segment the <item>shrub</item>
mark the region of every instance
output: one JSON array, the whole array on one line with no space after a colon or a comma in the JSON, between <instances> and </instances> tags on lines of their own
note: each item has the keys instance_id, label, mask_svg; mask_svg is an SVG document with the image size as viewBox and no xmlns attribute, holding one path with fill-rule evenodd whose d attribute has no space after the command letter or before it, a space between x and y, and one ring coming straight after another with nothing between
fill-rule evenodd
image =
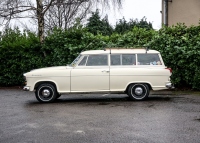
<instances>
[{"instance_id":1,"label":"shrub","mask_svg":"<svg viewBox=\"0 0 200 143\"><path fill-rule=\"evenodd\" d=\"M100 34L94 35L86 30L88 29L80 27L75 27L68 30L55 29L47 35L43 44L41 45L38 38L35 34L28 31L20 32L17 28L13 29L8 29L1 33L0 34L0 63L1 61L0 70L0 86L15 85L21 85L23 81L22 74L32 69L50 66L59 66L71 63L80 52L86 50L102 49L106 47L126 47L124 48L136 47L149 46L153 49L160 51L166 66L173 68L172 82L178 87L190 87L194 89L200 89L200 73L199 75L200 67L200 25L188 27L182 24L179 24L171 27L164 27L157 31L135 27L130 31L120 34L115 33L109 36L105 36Z\"/></svg>"},{"instance_id":2,"label":"shrub","mask_svg":"<svg viewBox=\"0 0 200 143\"><path fill-rule=\"evenodd\" d=\"M194 89L200 89L199 82L200 84L200 73L199 75L200 67L200 35L199 30L200 32L200 26L195 26L187 27L183 24L178 24L178 25L170 27L164 27L157 32L152 41L150 44L152 48L157 50L160 51L164 59L166 66L168 66L172 68L173 69L173 73L172 78L173 83L179 87L191 87Z\"/></svg>"},{"instance_id":3,"label":"shrub","mask_svg":"<svg viewBox=\"0 0 200 143\"><path fill-rule=\"evenodd\" d=\"M25 31L22 33L20 33L19 29L15 28L14 30L10 29L5 30L2 34L1 36L0 47L0 70L0 84L1 86L14 85L21 85L23 81L22 74L32 69L37 68L44 66L42 62L43 56L43 54L40 49L41 48L37 36L31 32Z\"/></svg>"}]
</instances>

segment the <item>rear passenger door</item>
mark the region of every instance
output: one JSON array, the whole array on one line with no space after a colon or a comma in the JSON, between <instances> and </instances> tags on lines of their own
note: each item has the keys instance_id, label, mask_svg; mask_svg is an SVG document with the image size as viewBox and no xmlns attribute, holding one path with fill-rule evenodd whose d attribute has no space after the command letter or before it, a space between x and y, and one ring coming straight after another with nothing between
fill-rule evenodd
<instances>
[{"instance_id":1,"label":"rear passenger door","mask_svg":"<svg viewBox=\"0 0 200 143\"><path fill-rule=\"evenodd\" d=\"M136 63L136 58L135 54L111 54L110 59L110 91L123 91L126 87L129 82L134 80L133 73L133 67L135 67Z\"/></svg>"}]
</instances>

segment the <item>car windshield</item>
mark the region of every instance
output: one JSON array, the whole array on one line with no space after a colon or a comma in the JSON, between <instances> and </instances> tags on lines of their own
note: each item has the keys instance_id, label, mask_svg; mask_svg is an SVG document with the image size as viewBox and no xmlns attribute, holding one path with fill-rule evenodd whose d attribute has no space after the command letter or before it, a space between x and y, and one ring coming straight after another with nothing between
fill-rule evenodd
<instances>
[{"instance_id":1,"label":"car windshield","mask_svg":"<svg viewBox=\"0 0 200 143\"><path fill-rule=\"evenodd\" d=\"M81 56L82 55L78 55L77 58L69 65L73 67L76 66L76 65L79 60Z\"/></svg>"}]
</instances>

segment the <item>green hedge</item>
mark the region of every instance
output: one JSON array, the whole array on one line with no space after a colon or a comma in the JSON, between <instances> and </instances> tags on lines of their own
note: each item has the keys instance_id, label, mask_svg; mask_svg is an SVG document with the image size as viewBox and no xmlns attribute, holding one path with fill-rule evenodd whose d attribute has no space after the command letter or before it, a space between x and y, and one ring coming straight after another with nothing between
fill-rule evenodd
<instances>
[{"instance_id":1,"label":"green hedge","mask_svg":"<svg viewBox=\"0 0 200 143\"><path fill-rule=\"evenodd\" d=\"M119 34L115 33L110 36L97 35L95 36L83 28L73 28L67 31L64 31L59 29L55 29L47 35L43 45L40 44L37 36L33 33L26 31L22 33L17 29L9 29L0 34L0 39L0 86L22 85L23 81L22 74L33 69L43 67L65 65L71 63L76 56L83 50L100 49L107 47L123 47L127 48L132 47L137 47L142 45L151 47L151 49L155 49L160 51L167 66L173 68L172 82L178 87L189 87L195 89L200 89L200 73L199 75L200 67L200 26L187 27L181 24L171 27L164 27L158 31L139 28L135 27L130 31L123 34Z\"/></svg>"},{"instance_id":2,"label":"green hedge","mask_svg":"<svg viewBox=\"0 0 200 143\"><path fill-rule=\"evenodd\" d=\"M35 34L29 32L25 32L21 34L19 30L17 29L13 30L9 29L2 33L1 32L0 51L0 84L1 86L14 85L21 85L23 80L23 78L22 74L27 71L31 69L38 68L44 66L42 58L43 54L41 51L41 47L39 43L39 39L35 36Z\"/></svg>"},{"instance_id":3,"label":"green hedge","mask_svg":"<svg viewBox=\"0 0 200 143\"><path fill-rule=\"evenodd\" d=\"M185 25L179 24L178 25L171 27L166 27L159 30L153 38L151 43L150 44L151 47L161 52L165 62L165 64L173 69L173 73L172 77L173 83L179 87L189 87L195 89L200 89L200 24L199 26L195 26L187 27Z\"/></svg>"}]
</instances>

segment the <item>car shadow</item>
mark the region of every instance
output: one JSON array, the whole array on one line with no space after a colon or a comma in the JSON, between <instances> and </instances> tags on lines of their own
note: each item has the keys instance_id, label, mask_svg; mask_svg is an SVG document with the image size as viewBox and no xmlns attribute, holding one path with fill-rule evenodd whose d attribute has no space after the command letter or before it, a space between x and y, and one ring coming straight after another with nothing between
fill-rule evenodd
<instances>
[{"instance_id":1,"label":"car shadow","mask_svg":"<svg viewBox=\"0 0 200 143\"><path fill-rule=\"evenodd\" d=\"M70 97L64 96L63 97L58 99L52 103L41 103L36 100L30 100L26 103L30 105L45 104L49 104L66 103L99 103L99 105L106 105L112 103L117 102L121 103L126 102L140 103L141 102L167 102L171 100L172 100L173 97L166 96L160 95L162 96L151 96L146 99L147 100L140 101L136 101L132 100L128 97L116 97L118 96L110 97L97 97L93 96L89 97L88 96L86 97L82 96L78 97L77 96L73 98L74 97Z\"/></svg>"}]
</instances>

